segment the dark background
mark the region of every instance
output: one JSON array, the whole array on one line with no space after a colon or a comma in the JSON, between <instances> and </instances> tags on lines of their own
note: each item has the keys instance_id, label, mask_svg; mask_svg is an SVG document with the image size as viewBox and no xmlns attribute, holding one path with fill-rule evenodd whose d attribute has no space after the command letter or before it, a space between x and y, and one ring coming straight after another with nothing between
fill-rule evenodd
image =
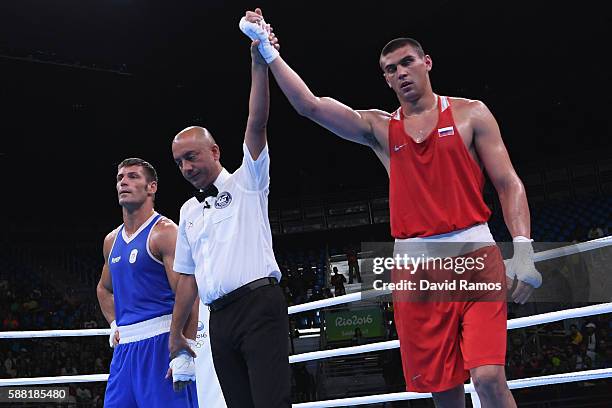
<instances>
[{"instance_id":1,"label":"dark background","mask_svg":"<svg viewBox=\"0 0 612 408\"><path fill-rule=\"evenodd\" d=\"M319 96L332 96L356 109L378 108L393 112L399 103L386 85L377 61L381 49L391 39L405 35L418 39L433 59L432 82L436 93L483 100L497 117L510 155L520 175L539 174L584 163L595 165L580 177L571 177L573 202L555 202L556 193L570 194L570 177L536 182L531 202L533 230L544 241L571 240L574 235L584 240L593 221L610 228L611 157L610 124L609 16L596 2L480 1L332 1L285 2L121 0L4 0L0 2L0 203L3 217L0 238L0 272L9 277L9 288L0 290L2 315L14 305L22 329L83 327L83 321L96 318L98 327L106 326L94 298L102 261L101 246L104 235L122 222L115 189L116 165L126 157L139 156L155 165L161 178L156 206L160 212L178 221L178 210L192 190L172 161L170 143L175 133L189 125L207 126L222 147L222 162L231 172L240 164L250 81L249 40L237 29L238 21L247 9L260 5L281 41L281 54ZM270 207L298 211L297 220L280 217L283 228L315 222L323 223L386 212L372 200L386 195L388 176L370 149L336 137L293 111L272 80L269 140L272 161ZM274 237L276 257L295 271L292 280L307 289L297 268L310 262L303 253L313 248L328 255L346 253L347 244L391 239L387 222L370 223L299 233L284 232ZM102 337L78 346L72 341L58 342L70 358L57 360L33 340L0 344L0 362L10 347L26 347L19 361L19 376L61 375L61 368L77 361L79 373L106 372L111 354ZM548 406L553 398L591 396L607 388L604 382L600 388L568 384L514 393L520 403L539 398ZM307 219L299 209L344 200L361 202L356 206L343 204ZM609 195L585 198L578 194L579 180ZM42 303L35 322L19 304L35 298ZM490 224L496 238L503 237L503 221L497 204ZM398 355L385 353L384 360L390 362L401 391L402 378ZM527 372L508 370L510 379L540 375L546 367ZM508 362L522 349L535 350L509 340ZM562 331L560 323L538 327L538 333ZM599 328L610 326L608 317L595 318ZM551 203L537 210L537 194ZM520 360L514 368L528 370L528 362ZM582 234L569 234L575 226L583 227ZM102 382L92 394L104 395ZM602 407L610 397L602 394ZM544 363L544 349L538 357Z\"/></svg>"},{"instance_id":2,"label":"dark background","mask_svg":"<svg viewBox=\"0 0 612 408\"><path fill-rule=\"evenodd\" d=\"M114 181L117 163L129 156L143 157L157 167L160 179L157 209L177 221L179 208L192 189L172 162L170 140L181 128L196 124L209 128L222 148L222 162L231 172L240 164L242 139L247 115L250 74L249 42L236 25L246 9L260 5L281 41L281 54L319 96L331 96L355 108L378 108L393 112L399 104L385 84L377 63L380 50L391 38L408 35L419 40L433 59L432 82L436 93L483 100L496 116L512 158L519 171L524 166L611 157L609 119L609 70L605 55L609 50L609 20L604 12L588 5L539 2L458 2L439 0L423 2L371 2L318 1L300 2L184 1L172 2L132 0L42 2L23 0L0 2L0 112L2 201L9 224L40 229L94 227L109 231L121 221ZM271 157L271 207L310 196L323 199L328 193L354 195L356 190L388 187L387 173L368 148L342 140L295 113L273 81L269 138Z\"/></svg>"}]
</instances>

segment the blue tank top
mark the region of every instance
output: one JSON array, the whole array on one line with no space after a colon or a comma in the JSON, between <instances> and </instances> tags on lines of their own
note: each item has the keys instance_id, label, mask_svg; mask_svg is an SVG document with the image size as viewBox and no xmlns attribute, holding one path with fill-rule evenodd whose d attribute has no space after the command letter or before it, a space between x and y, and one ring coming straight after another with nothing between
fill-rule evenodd
<instances>
[{"instance_id":1,"label":"blue tank top","mask_svg":"<svg viewBox=\"0 0 612 408\"><path fill-rule=\"evenodd\" d=\"M153 318L172 313L174 302L174 294L169 284L164 266L160 261L153 257L149 250L148 242L151 231L161 216L156 213L143 224L136 233L126 240L123 225L119 229L109 257L109 269L111 274L114 298L116 322L118 326L133 324Z\"/></svg>"}]
</instances>

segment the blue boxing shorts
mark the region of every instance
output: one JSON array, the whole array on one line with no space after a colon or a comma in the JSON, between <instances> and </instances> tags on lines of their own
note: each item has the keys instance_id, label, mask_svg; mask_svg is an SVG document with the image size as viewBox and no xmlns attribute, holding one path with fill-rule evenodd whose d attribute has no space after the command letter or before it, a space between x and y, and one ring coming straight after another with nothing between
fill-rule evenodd
<instances>
[{"instance_id":1,"label":"blue boxing shorts","mask_svg":"<svg viewBox=\"0 0 612 408\"><path fill-rule=\"evenodd\" d=\"M168 349L169 329L172 315L166 315L130 325L119 327L120 342L115 348L110 367L110 372L105 395L104 408L147 408L198 407L195 383L191 383L180 392L174 392L172 380L165 378L170 361Z\"/></svg>"}]
</instances>

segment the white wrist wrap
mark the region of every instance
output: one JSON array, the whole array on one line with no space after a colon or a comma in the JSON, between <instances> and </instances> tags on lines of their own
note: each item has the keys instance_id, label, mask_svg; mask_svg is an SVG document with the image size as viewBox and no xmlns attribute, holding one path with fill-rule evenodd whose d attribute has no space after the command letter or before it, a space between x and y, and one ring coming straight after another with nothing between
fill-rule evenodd
<instances>
[{"instance_id":1,"label":"white wrist wrap","mask_svg":"<svg viewBox=\"0 0 612 408\"><path fill-rule=\"evenodd\" d=\"M117 327L116 320L113 320L110 324L110 328L111 330L109 338L109 345L112 349L113 348L115 347L114 340L115 335L117 331Z\"/></svg>"},{"instance_id":2,"label":"white wrist wrap","mask_svg":"<svg viewBox=\"0 0 612 408\"><path fill-rule=\"evenodd\" d=\"M258 50L268 65L269 64L280 55L277 49L270 43L269 38L270 33L266 28L266 24L263 19L258 23L249 22L244 16L239 23L239 27L242 32L254 41L259 40Z\"/></svg>"},{"instance_id":3,"label":"white wrist wrap","mask_svg":"<svg viewBox=\"0 0 612 408\"><path fill-rule=\"evenodd\" d=\"M514 253L512 258L504 261L506 268L506 274L509 278L514 279L514 277L536 288L540 287L542 282L542 277L535 267L534 260L534 253L532 243L531 245L532 240L522 236L518 236L513 239Z\"/></svg>"},{"instance_id":4,"label":"white wrist wrap","mask_svg":"<svg viewBox=\"0 0 612 408\"><path fill-rule=\"evenodd\" d=\"M194 358L185 350L181 350L177 355L177 356L170 361L169 366L172 370L173 382L182 382L195 381L195 363ZM187 339L188 343L191 348L195 348L196 342L191 339Z\"/></svg>"}]
</instances>

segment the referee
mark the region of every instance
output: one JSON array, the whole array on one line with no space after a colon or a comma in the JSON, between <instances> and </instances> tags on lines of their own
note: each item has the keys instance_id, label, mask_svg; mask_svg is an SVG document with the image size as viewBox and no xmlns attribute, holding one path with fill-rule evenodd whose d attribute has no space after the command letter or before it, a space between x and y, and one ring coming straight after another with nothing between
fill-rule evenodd
<instances>
[{"instance_id":1,"label":"referee","mask_svg":"<svg viewBox=\"0 0 612 408\"><path fill-rule=\"evenodd\" d=\"M242 165L233 173L229 173L220 163L220 150L209 131L200 127L187 127L175 137L172 144L173 157L184 177L199 190L194 198L189 199L181 208L174 269L181 274L177 288L169 342L170 353L173 357L184 350L194 355L182 334L182 330L197 294L210 310L210 337L213 362L228 408L290 408L290 372L288 360L288 325L287 306L282 291L278 285L281 275L272 250L272 239L268 216L269 160L266 131L269 110L268 67L257 48L258 42L251 45L252 67L252 80L249 104L249 114L244 140Z\"/></svg>"}]
</instances>

